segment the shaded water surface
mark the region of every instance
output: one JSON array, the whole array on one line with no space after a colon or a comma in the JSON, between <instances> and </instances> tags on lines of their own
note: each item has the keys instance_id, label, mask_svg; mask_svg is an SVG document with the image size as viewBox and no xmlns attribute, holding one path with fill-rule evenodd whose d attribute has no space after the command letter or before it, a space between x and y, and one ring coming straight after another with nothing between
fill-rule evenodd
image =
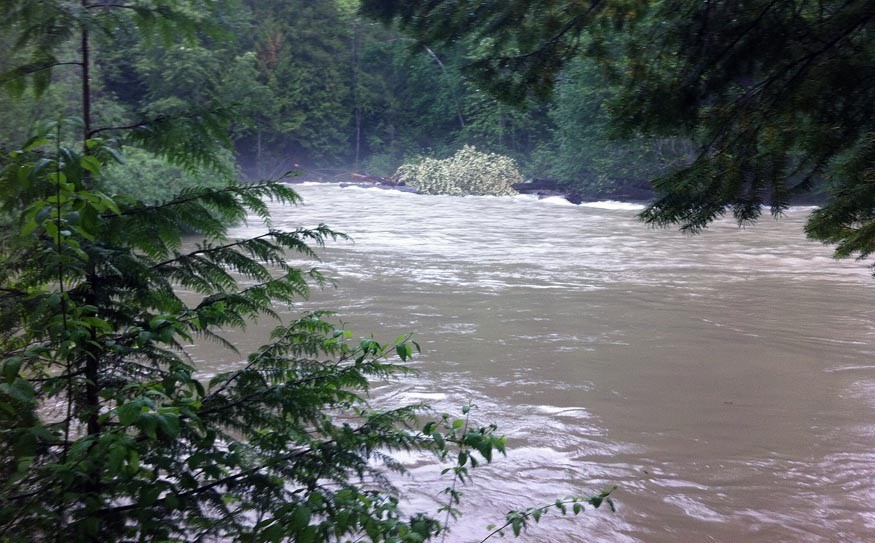
<instances>
[{"instance_id":1,"label":"shaded water surface","mask_svg":"<svg viewBox=\"0 0 875 543\"><path fill-rule=\"evenodd\" d=\"M338 281L338 288L318 292L301 308L335 308L353 330L387 340L414 331L425 352L415 363L420 375L399 384L376 386L372 396L384 404L426 401L439 410L455 413L469 400L477 404L477 422L496 422L509 438L509 457L475 473L474 484L465 489L464 515L447 541L478 541L509 508L539 505L571 493L594 492L616 483L618 512L597 511L573 519L545 518L521 540L533 542L633 541L652 542L719 541L872 541L875 533L875 391L873 281L863 263L832 261L830 249L804 239L801 226L810 209L792 209L782 221L767 220L747 230L722 221L697 238L648 228L635 220L636 205L604 203L575 206L553 199L419 196L390 191L320 185L299 187L305 206L272 209L278 229L327 223L356 239L325 248L321 268ZM434 467L411 457L411 474L397 481L413 506L434 511L447 482ZM197 353L206 369L226 369L239 362L201 349ZM264 334L255 328L234 341L257 344ZM258 234L262 227L238 227L238 236Z\"/></svg>"}]
</instances>

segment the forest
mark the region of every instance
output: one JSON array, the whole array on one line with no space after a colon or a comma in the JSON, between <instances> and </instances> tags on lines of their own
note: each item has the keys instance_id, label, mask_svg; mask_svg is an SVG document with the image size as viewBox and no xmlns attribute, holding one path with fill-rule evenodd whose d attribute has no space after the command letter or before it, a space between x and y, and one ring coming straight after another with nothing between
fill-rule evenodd
<instances>
[{"instance_id":1,"label":"forest","mask_svg":"<svg viewBox=\"0 0 875 543\"><path fill-rule=\"evenodd\" d=\"M461 70L468 61L471 43L421 45L407 35L357 13L357 2L255 1L222 3L212 22L220 28L219 34L169 46L139 37L123 24L95 37L95 109L104 125L123 126L184 111L232 108L234 119L228 135L232 150L221 167L239 168L247 179L264 179L297 169L314 178L348 180L351 172L388 177L403 163L422 157L445 158L466 144L515 158L527 178L554 179L567 191L591 197L609 196L645 199L651 196L648 180L691 154L691 144L680 138L614 138L608 125L607 102L615 92L594 62L581 61L569 66L550 100L530 100L522 107L503 103L476 86ZM2 140L10 150L25 140L48 111L74 113L78 84L71 70L58 69L41 99L14 97L8 87L1 96ZM128 173L156 172L147 184L164 197L181 184L203 181L209 174L189 174L174 186L157 157L132 149L127 152L125 170L117 175L122 189ZM4 57L0 70L5 72L22 62L44 62L48 59L27 59L28 52L18 50L17 54ZM14 34L4 33L3 50L15 50Z\"/></svg>"},{"instance_id":2,"label":"forest","mask_svg":"<svg viewBox=\"0 0 875 543\"><path fill-rule=\"evenodd\" d=\"M129 0L0 0L0 423L0 542L63 541L484 541L512 536L539 542L541 517L585 516L586 529L556 524L559 540L673 541L682 536L720 540L855 537L871 528L871 414L869 276L828 257L867 259L875 250L875 40L871 29L875 6L870 1L528 0ZM340 185L355 179L414 184L420 194ZM527 179L571 201L517 195L515 187ZM690 240L644 224L706 234ZM485 472L486 493L470 490L474 472ZM434 467L421 488L405 478ZM521 453L509 469L497 466L516 446ZM480 177L498 176L486 190Z\"/></svg>"}]
</instances>

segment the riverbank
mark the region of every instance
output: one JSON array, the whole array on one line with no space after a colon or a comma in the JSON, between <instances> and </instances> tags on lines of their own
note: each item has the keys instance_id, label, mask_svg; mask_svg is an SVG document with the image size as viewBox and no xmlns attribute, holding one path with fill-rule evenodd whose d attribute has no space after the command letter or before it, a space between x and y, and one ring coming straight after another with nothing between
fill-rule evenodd
<instances>
[{"instance_id":1,"label":"riverbank","mask_svg":"<svg viewBox=\"0 0 875 543\"><path fill-rule=\"evenodd\" d=\"M645 205L654 201L657 197L653 191L641 189L632 189L622 192L589 194L568 189L557 180L536 178L512 186L519 194L533 195L540 199L551 198L561 198L573 204L577 205L608 200ZM341 188L350 187L375 188L386 190L395 190L408 193L419 193L416 188L391 179L372 175L343 172L324 175L313 172L304 172L287 180L290 184L315 183L338 184ZM825 192L812 192L798 195L793 200L792 205L819 206L825 205L829 199Z\"/></svg>"},{"instance_id":2,"label":"riverbank","mask_svg":"<svg viewBox=\"0 0 875 543\"><path fill-rule=\"evenodd\" d=\"M649 191L640 191L617 194L596 194L592 195L569 191L557 181L552 179L533 179L526 182L512 185L515 190L521 194L536 196L540 199L551 198L562 198L575 205L603 201L607 199L629 203L647 204L655 199L653 193ZM349 187L372 188L387 190L395 190L408 193L419 193L416 188L394 180L377 176L352 173L344 173L327 176L315 174L311 172L305 172L300 175L288 179L287 182L291 184L316 183L336 184L343 188Z\"/></svg>"}]
</instances>

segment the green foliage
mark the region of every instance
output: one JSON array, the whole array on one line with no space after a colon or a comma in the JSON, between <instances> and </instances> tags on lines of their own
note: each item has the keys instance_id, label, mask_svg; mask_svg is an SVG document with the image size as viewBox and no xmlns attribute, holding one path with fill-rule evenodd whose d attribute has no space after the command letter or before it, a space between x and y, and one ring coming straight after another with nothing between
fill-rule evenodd
<instances>
[{"instance_id":1,"label":"green foliage","mask_svg":"<svg viewBox=\"0 0 875 543\"><path fill-rule=\"evenodd\" d=\"M725 212L731 212L740 223L757 219L763 204L770 204L773 214L782 212L795 194L810 190L823 175L830 179L831 199L823 211L812 217L808 233L822 241L840 243L837 256L848 256L848 247L867 255L869 245L855 235L867 227L871 215L864 171L874 160L867 143L873 131L871 87L864 82L872 70L870 59L875 46L871 31L872 3L774 2L751 1L741 8L722 4L711 12L696 8L686 24L674 19L655 35L664 46L636 63L643 99L620 110L630 123L644 124L655 131L674 125L696 127L703 143L696 161L689 167L659 181L657 187L664 196L646 211L645 218L656 223L676 222L690 230L698 230ZM660 69L670 64L678 66L673 70ZM852 216L863 223L845 222ZM707 21L710 31L700 30Z\"/></svg>"},{"instance_id":2,"label":"green foliage","mask_svg":"<svg viewBox=\"0 0 875 543\"><path fill-rule=\"evenodd\" d=\"M532 171L529 164L536 160L535 156L538 146L550 138L551 119L547 116L547 105L540 103L531 103L522 108L507 105L498 101L486 92L479 90L469 83L465 86L468 91L463 95L466 125L459 135L458 139L467 143L488 148L500 154L511 156L519 163L525 165L525 170L539 176L540 172Z\"/></svg>"},{"instance_id":3,"label":"green foliage","mask_svg":"<svg viewBox=\"0 0 875 543\"><path fill-rule=\"evenodd\" d=\"M185 345L197 338L223 341L221 334L259 316L279 317L274 308L308 294L308 281L322 282L321 274L288 266L289 252L315 257L310 245L340 236L326 227L285 232L273 230L253 239L227 240L225 225L253 214L269 222L265 199L294 204L300 198L287 186L280 183L185 189L175 198L151 206L130 198L115 199L87 187L89 178L100 177L107 154L95 141L88 156L64 147L49 133L13 155L0 174L4 185L27 184L17 229L8 237L1 268L0 319L3 323L0 416L4 423L0 449L4 477L0 487L0 528L6 541L49 541L62 534L66 541L189 540L192 536L240 541L325 541L365 535L373 541L422 541L441 530L441 523L424 515L403 515L397 498L380 485L365 485L358 480L382 480L380 468L402 469L388 454L398 450L427 450L446 458L452 448L477 450L486 460L505 443L488 428L462 433L448 416L418 432L416 425L422 406L377 411L366 400L369 378L388 379L409 371L391 358L409 359L419 347L406 336L384 345L372 339L354 340L351 333L326 322L327 313L306 313L276 328L269 343L248 356L246 365L205 382L185 355ZM183 242L182 231L201 231L204 240L192 247ZM200 300L187 305L176 292L178 286L201 295Z\"/></svg>"},{"instance_id":4,"label":"green foliage","mask_svg":"<svg viewBox=\"0 0 875 543\"><path fill-rule=\"evenodd\" d=\"M530 97L549 98L556 77L560 74L566 61L574 57L581 49L580 34L586 29L601 27L612 30L639 19L646 13L647 0L584 1L571 3L555 0L479 0L472 2L397 2L390 0L362 0L362 11L377 19L398 24L400 28L425 44L451 44L466 40L471 44L469 61L465 66L465 73L479 86L504 101L520 104Z\"/></svg>"},{"instance_id":5,"label":"green foliage","mask_svg":"<svg viewBox=\"0 0 875 543\"><path fill-rule=\"evenodd\" d=\"M396 178L426 194L471 195L484 195L503 196L517 194L511 185L522 181L522 177L513 159L492 153L483 153L470 146L465 146L450 157L442 160L426 158L415 164L406 164L401 166L396 173Z\"/></svg>"},{"instance_id":6,"label":"green foliage","mask_svg":"<svg viewBox=\"0 0 875 543\"><path fill-rule=\"evenodd\" d=\"M144 2L144 12L109 6L76 11L75 1L54 0L46 5L77 12L67 25L84 24L91 31L92 135L118 137L120 146L144 148L190 170L216 169L220 164L203 162L232 143L242 171L251 179L271 178L298 167L347 167L387 176L415 156L447 156L467 143L513 157L532 175L545 175L532 167L548 162L531 155L551 137L547 106L530 102L525 110L503 104L477 86L463 73L473 40L425 47L356 13L358 2L249 2L241 0L172 3ZM42 70L49 81L37 100L30 76L14 71L29 62L29 53L43 45L16 23L0 36L0 44L17 53L0 61L10 87L24 88L23 94L7 89L0 96L0 127L0 139L14 150L33 132L37 121L64 111L65 116L80 116L79 53L74 35L53 41L51 55L61 63ZM187 141L188 149L181 151L171 141ZM175 25L179 32L168 34L165 29ZM30 11L28 17L39 20L39 13ZM174 18L163 22L163 12Z\"/></svg>"},{"instance_id":7,"label":"green foliage","mask_svg":"<svg viewBox=\"0 0 875 543\"><path fill-rule=\"evenodd\" d=\"M220 148L229 144L227 127L231 112L218 106L214 90L218 61L209 58L197 44L208 36L220 34L213 16L219 4L210 0L188 0L177 2L150 0L127 5L100 2L85 4L69 0L47 0L39 3L11 0L5 3L6 15L0 24L8 33L17 49L41 59L22 63L18 58L2 68L0 82L20 95L29 92L37 99L58 88L69 105L52 110L54 118L76 115L83 120L78 136L80 145L92 138L109 134L188 168L221 167L213 159ZM115 80L120 72L128 75L125 85L142 92L141 100L119 103L114 100ZM114 51L119 44L131 57L119 67L103 63L102 58L112 59L113 55L102 55L103 50ZM82 86L81 74L86 67L89 84Z\"/></svg>"},{"instance_id":8,"label":"green foliage","mask_svg":"<svg viewBox=\"0 0 875 543\"><path fill-rule=\"evenodd\" d=\"M216 2L209 0L185 0L181 1L155 0L146 0L130 5L125 9L119 9L117 4L96 2L87 4L70 0L44 0L36 2L27 0L4 0L4 15L0 27L15 35L15 47L29 55L28 60L0 73L0 82L22 92L30 84L38 94L47 89L52 80L52 72L56 67L65 66L72 62L58 56L66 45L84 28L88 31L103 31L122 19L128 20L145 36L169 42L181 35L190 39L198 32L208 32L215 29L209 17Z\"/></svg>"},{"instance_id":9,"label":"green foliage","mask_svg":"<svg viewBox=\"0 0 875 543\"><path fill-rule=\"evenodd\" d=\"M538 507L532 507L522 510L512 510L507 513L503 524L497 527L493 525L487 527L491 531L480 543L484 542L497 535L504 536L506 529L510 528L514 536L518 536L530 527L532 520L536 524L540 522L541 518L552 509L567 515L569 507L574 515L579 515L584 511L586 503L596 509L600 508L602 504L607 504L612 511L616 511L611 494L617 489L614 487L595 496L569 496L563 499L557 499L555 502Z\"/></svg>"},{"instance_id":10,"label":"green foliage","mask_svg":"<svg viewBox=\"0 0 875 543\"><path fill-rule=\"evenodd\" d=\"M608 196L632 194L639 195L651 194L650 180L677 167L692 150L692 145L676 138L656 138L634 135L622 140L615 137L608 107L617 90L611 86L599 68L593 62L577 61L567 67L558 83L550 115L556 125L551 144L542 150L552 158L550 173L574 191L590 195Z\"/></svg>"},{"instance_id":11,"label":"green foliage","mask_svg":"<svg viewBox=\"0 0 875 543\"><path fill-rule=\"evenodd\" d=\"M85 52L92 43L89 32L99 27L110 33L131 24L145 34L138 61L119 68L113 79L130 67L148 97L142 102L131 96L113 114L144 113L143 119L125 126L93 127L88 105L96 105L85 69L80 80L83 122L42 123L39 134L0 158L0 209L7 222L0 247L0 537L10 543L38 541L325 541L422 542L448 529L425 513L407 514L385 479L386 470L404 471L391 453L416 450L456 459L447 515L462 496L455 484L467 480L470 468L505 450L493 426L471 429L465 408L465 421L444 416L419 430L424 405L378 410L367 402L369 381L400 377L411 371L403 365L420 347L406 335L386 344L331 325L329 312L307 312L284 321L279 312L325 281L319 272L290 266L289 256L317 259L313 247L343 236L325 226L281 232L272 227L267 203L296 204L300 197L283 182L232 183L229 155L215 151L231 119L227 110L215 108L224 91L213 86L219 65L207 49L175 45L167 22L197 22L196 4L155 2L133 5L133 20L115 12L119 4L90 4L72 14ZM268 343L249 355L239 369L207 378L193 366L185 346L209 339L237 352L222 335L264 316L280 322ZM228 239L226 226L254 217L262 219L268 232L250 239ZM103 134L112 132L140 145L119 151ZM34 41L25 28L20 39L34 47L62 47L62 42ZM160 35L168 49L151 49L148 33ZM17 23L44 24L30 10ZM235 66L245 73L253 60L244 55ZM179 63L160 78L155 65ZM33 97L49 95L32 80ZM69 8L73 3L53 2L50 7ZM26 74L4 71L19 82ZM76 148L63 143L72 133Z\"/></svg>"},{"instance_id":12,"label":"green foliage","mask_svg":"<svg viewBox=\"0 0 875 543\"><path fill-rule=\"evenodd\" d=\"M493 425L473 429L470 424L470 411L477 406L469 403L462 410L465 419L451 420L448 414L444 414L441 421L427 424L423 432L431 435L438 444L449 442L455 443L458 447L455 465L451 468L445 468L441 474L453 473L453 483L442 492L448 497L448 502L437 511L445 513L444 525L448 530L450 519L457 519L461 513L456 507L461 503L462 492L458 489L458 485L467 483L470 479L470 468L476 468L479 463L474 453L478 453L483 460L491 463L494 450L505 454L506 438L493 435L497 428ZM442 452L441 457L446 458L446 452Z\"/></svg>"},{"instance_id":13,"label":"green foliage","mask_svg":"<svg viewBox=\"0 0 875 543\"><path fill-rule=\"evenodd\" d=\"M160 157L136 148L130 147L124 149L120 155L122 162L109 164L101 181L101 186L107 193L120 194L135 198L146 203L156 203L169 200L185 187L221 188L229 185L237 178L233 157L227 150L221 153L217 162L221 163L221 168L203 168L189 170L173 165Z\"/></svg>"},{"instance_id":14,"label":"green foliage","mask_svg":"<svg viewBox=\"0 0 875 543\"><path fill-rule=\"evenodd\" d=\"M311 158L333 161L346 153L353 132L350 127L351 115L350 47L345 43L344 28L337 24L340 17L335 2L290 2L260 1L248 3L259 22L254 47L258 59L261 81L271 92L276 110L268 119L270 136L284 153L293 156L305 153Z\"/></svg>"}]
</instances>

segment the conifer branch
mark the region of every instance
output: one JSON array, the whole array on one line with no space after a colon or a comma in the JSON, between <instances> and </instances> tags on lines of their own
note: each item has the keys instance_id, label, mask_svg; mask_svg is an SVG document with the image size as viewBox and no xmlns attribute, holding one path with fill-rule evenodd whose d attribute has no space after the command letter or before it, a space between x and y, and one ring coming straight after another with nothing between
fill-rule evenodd
<instances>
[{"instance_id":1,"label":"conifer branch","mask_svg":"<svg viewBox=\"0 0 875 543\"><path fill-rule=\"evenodd\" d=\"M54 62L42 64L36 64L23 66L5 73L0 74L0 81L16 77L22 77L60 66L81 66L84 64L80 61L61 61L57 62Z\"/></svg>"},{"instance_id":2,"label":"conifer branch","mask_svg":"<svg viewBox=\"0 0 875 543\"><path fill-rule=\"evenodd\" d=\"M159 204L141 205L134 207L125 208L119 212L106 212L101 214L101 218L110 219L151 213L177 206L201 200L211 196L230 193L235 193L242 194L251 190L266 189L270 189L272 185L279 185L280 181L268 181L270 182L256 183L245 185L233 185L219 189L210 189L206 191L196 192L190 196L181 196ZM296 193L292 202L299 201Z\"/></svg>"},{"instance_id":3,"label":"conifer branch","mask_svg":"<svg viewBox=\"0 0 875 543\"><path fill-rule=\"evenodd\" d=\"M232 408L244 405L257 399L266 393L275 389L275 387L267 387L240 398L238 398L228 403L216 407L198 411L197 415L201 417L222 412ZM315 375L291 381L285 382L280 386L287 387L293 387L307 384L323 380L333 379L337 378L338 374L330 375L321 374L323 375ZM377 368L382 364L377 361L372 361L356 367L357 370L366 370L372 367ZM214 401L215 394L211 393L208 397L205 397L202 403L205 404L209 401ZM245 369L234 373L236 374L231 377L235 379L245 372ZM332 369L336 369L339 363L329 365ZM251 369L251 364L246 368Z\"/></svg>"},{"instance_id":4,"label":"conifer branch","mask_svg":"<svg viewBox=\"0 0 875 543\"><path fill-rule=\"evenodd\" d=\"M275 231L270 231L268 233L253 237L239 240L234 242L219 246L200 249L184 254L178 256L153 265L148 269L157 270L177 262L193 258L199 255L206 255L231 249L245 245L255 240L263 239L280 235L282 233Z\"/></svg>"}]
</instances>

